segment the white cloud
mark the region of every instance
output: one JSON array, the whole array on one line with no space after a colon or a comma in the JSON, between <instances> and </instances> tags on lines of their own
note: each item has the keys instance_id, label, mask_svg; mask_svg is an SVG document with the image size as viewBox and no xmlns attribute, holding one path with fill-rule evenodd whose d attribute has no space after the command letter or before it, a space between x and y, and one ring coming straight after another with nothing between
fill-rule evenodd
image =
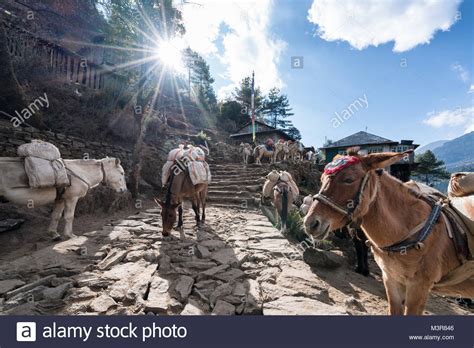
<instances>
[{"instance_id":1,"label":"white cloud","mask_svg":"<svg viewBox=\"0 0 474 348\"><path fill-rule=\"evenodd\" d=\"M469 90L468 89L468 94L470 94L474 93L474 84L471 84Z\"/></svg>"},{"instance_id":2,"label":"white cloud","mask_svg":"<svg viewBox=\"0 0 474 348\"><path fill-rule=\"evenodd\" d=\"M183 7L183 17L186 28L185 38L191 48L205 56L216 55L225 68L224 77L229 80L229 85L222 88L218 93L219 97L229 94L242 78L251 74L252 70L256 70L256 83L264 92L275 86L282 87L283 85L277 67L281 55L287 45L284 41L275 37L270 33L269 24L273 4L273 0L236 1L230 0L194 0L196 1Z\"/></svg>"},{"instance_id":3,"label":"white cloud","mask_svg":"<svg viewBox=\"0 0 474 348\"><path fill-rule=\"evenodd\" d=\"M458 108L451 110L446 110L436 113L432 112L428 114L429 117L422 122L426 124L436 128L447 127L462 126L464 128L464 132L467 133L474 131L474 107L468 107L464 108Z\"/></svg>"},{"instance_id":4,"label":"white cloud","mask_svg":"<svg viewBox=\"0 0 474 348\"><path fill-rule=\"evenodd\" d=\"M469 71L458 62L456 62L451 65L451 70L455 72L457 74L458 78L464 82L467 82L469 79Z\"/></svg>"},{"instance_id":5,"label":"white cloud","mask_svg":"<svg viewBox=\"0 0 474 348\"><path fill-rule=\"evenodd\" d=\"M393 51L398 52L408 51L420 44L428 44L438 30L447 31L456 20L456 12L461 0L367 0L363 1L357 0L345 0L343 6L339 1L329 0L314 0L307 16L310 21L318 26L317 32L320 37L328 41L334 41L339 40L346 41L355 48L361 50L371 45L376 46L389 42L394 41Z\"/></svg>"}]
</instances>

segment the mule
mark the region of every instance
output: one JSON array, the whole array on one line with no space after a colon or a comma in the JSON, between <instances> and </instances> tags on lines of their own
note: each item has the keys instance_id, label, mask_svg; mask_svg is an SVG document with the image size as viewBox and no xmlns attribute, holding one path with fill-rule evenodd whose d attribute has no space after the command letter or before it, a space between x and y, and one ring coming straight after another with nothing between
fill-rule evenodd
<instances>
[{"instance_id":1,"label":"mule","mask_svg":"<svg viewBox=\"0 0 474 348\"><path fill-rule=\"evenodd\" d=\"M296 161L303 160L303 156L304 148L300 142L298 141L287 141L288 151L288 159L292 161Z\"/></svg>"},{"instance_id":2,"label":"mule","mask_svg":"<svg viewBox=\"0 0 474 348\"><path fill-rule=\"evenodd\" d=\"M290 187L290 186L287 182L279 181L273 188L274 193L273 196L273 204L275 208L275 215L277 219L277 222L280 222L280 229L283 233L287 231L287 224L288 214L292 207L293 202L296 198Z\"/></svg>"},{"instance_id":3,"label":"mule","mask_svg":"<svg viewBox=\"0 0 474 348\"><path fill-rule=\"evenodd\" d=\"M262 157L267 158L269 158L271 164L272 162L273 164L273 157L274 151L269 151L266 146L267 145L259 145L254 148L253 155L255 159L255 163L261 165L261 161Z\"/></svg>"},{"instance_id":4,"label":"mule","mask_svg":"<svg viewBox=\"0 0 474 348\"><path fill-rule=\"evenodd\" d=\"M177 209L178 211L178 222L177 229L179 229L181 239L184 239L183 222L183 206L182 208L183 199L187 198L191 200L193 209L195 214L195 220L198 225L205 220L205 211L208 192L208 184L205 183L194 185L191 179L188 168L186 166L185 170L172 170L168 182L168 187L165 201L164 202L158 199L154 199L161 207L162 224L163 228L162 233L165 237L169 236L177 219ZM202 216L199 215L202 208Z\"/></svg>"},{"instance_id":5,"label":"mule","mask_svg":"<svg viewBox=\"0 0 474 348\"><path fill-rule=\"evenodd\" d=\"M251 156L252 152L252 146L248 143L243 143L243 141L240 145L239 151L242 152L243 157L243 161L245 165L249 164L249 157Z\"/></svg>"},{"instance_id":6,"label":"mule","mask_svg":"<svg viewBox=\"0 0 474 348\"><path fill-rule=\"evenodd\" d=\"M88 191L102 183L118 192L127 192L124 170L121 165L119 159L109 158L98 160L63 160L71 181L70 186L66 187L59 196L56 187L34 189L29 187L23 159L19 158L0 158L0 170L3 174L0 178L0 196L13 204L24 205L31 207L46 205L55 202L48 231L53 240L58 240L62 237L57 232L58 224L64 211L65 226L63 233L65 237L70 238L75 237L73 230L73 222L76 205L79 199L87 195Z\"/></svg>"},{"instance_id":7,"label":"mule","mask_svg":"<svg viewBox=\"0 0 474 348\"><path fill-rule=\"evenodd\" d=\"M436 204L432 205L420 195L415 194L410 187L387 173L382 169L401 160L412 151L403 153L375 153L362 157L354 153L344 157L336 167L330 168L322 175L322 186L320 192L316 195L304 222L306 233L318 238L353 221L359 221L370 243L376 262L381 268L389 306L389 313L393 315L421 315L425 307L430 291L449 296L474 298L474 281L472 277L457 283L436 285L452 271L459 268L463 262L448 232L444 214L438 215L440 211Z\"/></svg>"},{"instance_id":8,"label":"mule","mask_svg":"<svg viewBox=\"0 0 474 348\"><path fill-rule=\"evenodd\" d=\"M275 144L275 148L273 162L274 163L281 161L281 160L286 161L287 159L288 153L289 151L287 142L278 142Z\"/></svg>"}]
</instances>

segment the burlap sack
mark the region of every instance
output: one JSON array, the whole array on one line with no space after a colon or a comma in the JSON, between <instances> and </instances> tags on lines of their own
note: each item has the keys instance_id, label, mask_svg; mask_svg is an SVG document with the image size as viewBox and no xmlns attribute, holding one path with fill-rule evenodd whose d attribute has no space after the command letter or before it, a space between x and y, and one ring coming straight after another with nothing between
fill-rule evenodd
<instances>
[{"instance_id":1,"label":"burlap sack","mask_svg":"<svg viewBox=\"0 0 474 348\"><path fill-rule=\"evenodd\" d=\"M474 195L474 173L466 172L459 172L457 173L452 173L450 181L448 187L448 197L462 197L470 195Z\"/></svg>"},{"instance_id":2,"label":"burlap sack","mask_svg":"<svg viewBox=\"0 0 474 348\"><path fill-rule=\"evenodd\" d=\"M262 192L262 196L265 198L273 198L273 189L277 182L278 182L280 175L280 174L277 170L272 170L266 177L267 179L264 184Z\"/></svg>"},{"instance_id":3,"label":"burlap sack","mask_svg":"<svg viewBox=\"0 0 474 348\"><path fill-rule=\"evenodd\" d=\"M52 161L52 160L56 160L61 158L60 152L56 146L50 143L39 140L34 139L29 143L18 146L17 152L18 156L22 157L26 157L30 156L44 159Z\"/></svg>"},{"instance_id":4,"label":"burlap sack","mask_svg":"<svg viewBox=\"0 0 474 348\"><path fill-rule=\"evenodd\" d=\"M29 186L32 188L61 187L69 186L69 179L64 164L61 160L54 160L52 161L35 157L25 157L25 170L29 180Z\"/></svg>"},{"instance_id":5,"label":"burlap sack","mask_svg":"<svg viewBox=\"0 0 474 348\"><path fill-rule=\"evenodd\" d=\"M280 171L280 180L289 184L290 187L292 192L294 195L294 197L297 197L299 194L299 189L297 185L293 179L290 173L286 171L282 171L281 173Z\"/></svg>"}]
</instances>

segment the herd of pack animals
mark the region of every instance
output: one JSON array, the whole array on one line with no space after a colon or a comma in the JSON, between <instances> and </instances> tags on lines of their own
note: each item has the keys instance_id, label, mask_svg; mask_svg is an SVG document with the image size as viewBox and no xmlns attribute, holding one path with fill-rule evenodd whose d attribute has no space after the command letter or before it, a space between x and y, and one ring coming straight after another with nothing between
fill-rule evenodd
<instances>
[{"instance_id":1,"label":"herd of pack animals","mask_svg":"<svg viewBox=\"0 0 474 348\"><path fill-rule=\"evenodd\" d=\"M455 192L458 181L452 179L450 183L450 204L442 194L415 182L403 183L383 170L409 153L375 153L363 156L358 154L357 149L348 149L348 155L338 157L327 165L321 178L321 189L315 196L304 198L304 228L308 236L317 240L323 239L331 232L347 226L357 226L363 235L364 245L372 250L375 260L381 269L388 302L388 312L393 315L422 315L431 290L446 296L474 298L474 262L466 235L474 233L474 195L463 197ZM75 237L72 228L76 203L93 188L102 183L118 192L127 191L125 173L118 159L108 158L97 160L64 160L65 165L70 175L70 186L66 187L58 200L56 188L29 189L24 167L21 158L0 158L0 197L14 204L25 205L33 198L36 206L55 203L48 231L54 240L61 238L57 231L59 221L63 215L65 221L64 236L68 238ZM188 170L170 174L165 201L156 200L161 208L163 236L169 236L178 220L176 228L183 229L183 199L191 200L197 224L204 223L208 183L193 185ZM272 163L283 160L295 161L302 160L304 154L298 143L276 143L274 151L269 151L264 144L253 148L250 144L240 144L244 165L253 156L256 164L261 164L262 158L267 158ZM279 215L287 215L297 197L287 182L279 181L274 185L273 203ZM462 225L447 207L455 203L457 198L464 200L458 208L468 217L468 226ZM358 261L367 264L367 253L358 253ZM468 173L470 180L474 180L473 173ZM465 278L459 282L460 275Z\"/></svg>"}]
</instances>

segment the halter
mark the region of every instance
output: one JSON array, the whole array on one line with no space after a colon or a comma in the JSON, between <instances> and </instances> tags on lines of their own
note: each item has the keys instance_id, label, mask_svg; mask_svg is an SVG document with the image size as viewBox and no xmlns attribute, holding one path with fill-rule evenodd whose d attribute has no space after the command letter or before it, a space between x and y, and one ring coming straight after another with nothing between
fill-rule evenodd
<instances>
[{"instance_id":1,"label":"halter","mask_svg":"<svg viewBox=\"0 0 474 348\"><path fill-rule=\"evenodd\" d=\"M370 176L370 172L367 172L362 180L358 190L355 197L352 201L347 201L354 203L349 207L344 207L337 203L327 196L322 193L326 187L326 184L320 189L319 193L313 196L313 200L318 200L318 201L327 205L348 218L351 222L353 219L353 214L356 209L360 203L363 193L368 182Z\"/></svg>"}]
</instances>

